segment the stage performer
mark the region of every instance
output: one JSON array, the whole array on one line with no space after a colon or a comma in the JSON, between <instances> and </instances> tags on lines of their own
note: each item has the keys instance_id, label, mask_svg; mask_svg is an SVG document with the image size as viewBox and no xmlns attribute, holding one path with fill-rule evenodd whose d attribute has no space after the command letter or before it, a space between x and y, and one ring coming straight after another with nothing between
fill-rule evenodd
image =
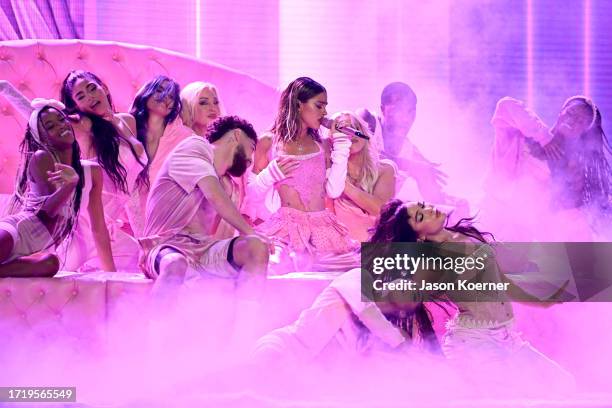
<instances>
[{"instance_id":1,"label":"stage performer","mask_svg":"<svg viewBox=\"0 0 612 408\"><path fill-rule=\"evenodd\" d=\"M187 84L180 93L182 105L181 116L185 125L190 127L196 135L204 136L206 132L208 125L223 114L225 114L216 86L210 83L198 81ZM244 216L249 211L244 211L247 175L237 178L225 173L225 175L220 176L220 182L236 207L240 209ZM223 219L218 226L216 236L221 237L232 236L238 234L238 231L226 222ZM250 219L247 215L247 219L250 223Z\"/></svg>"},{"instance_id":2,"label":"stage performer","mask_svg":"<svg viewBox=\"0 0 612 408\"><path fill-rule=\"evenodd\" d=\"M262 138L255 153L254 171L259 173L250 185L249 194L260 187L273 184L280 196L281 208L257 228L262 233L275 238L288 252L294 254L295 269L310 270L345 271L358 265L359 259L355 252L359 245L349 237L347 227L341 224L333 213L326 209L325 202L327 197L334 199L340 197L346 186L347 163L351 144L349 137L337 131L332 133L328 139L322 141L318 131L326 115L327 95L325 88L311 78L300 77L289 84L282 94L276 119L270 136ZM288 165L285 159L293 159Z\"/></svg>"},{"instance_id":3,"label":"stage performer","mask_svg":"<svg viewBox=\"0 0 612 408\"><path fill-rule=\"evenodd\" d=\"M395 195L395 177L396 169L395 165L391 160L385 159L379 160L378 152L370 145L371 135L366 124L351 112L340 112L332 116L332 129L341 128L346 126L359 131L370 138L369 140L351 134L351 144L347 170L346 186L341 196L332 201L332 208L339 221L348 227L350 237L360 242L366 242L369 237L369 229L373 227L383 205Z\"/></svg>"},{"instance_id":4,"label":"stage performer","mask_svg":"<svg viewBox=\"0 0 612 408\"><path fill-rule=\"evenodd\" d=\"M97 164L80 159L80 150L71 124L63 112L65 106L58 101L37 98L31 102L32 110L21 147L22 159L11 206L13 210L20 209L18 213L6 217L0 221L0 277L54 276L61 264L56 254L45 253L69 238L75 228L80 207L88 208L90 217L93 221L91 230L103 267L110 271L115 270L108 232L106 228L101 200L101 172Z\"/></svg>"},{"instance_id":5,"label":"stage performer","mask_svg":"<svg viewBox=\"0 0 612 408\"><path fill-rule=\"evenodd\" d=\"M206 275L235 279L242 278L265 277L268 258L268 249L265 239L257 236L250 225L246 222L219 182L219 178L227 173L240 178L250 164L258 136L249 123L235 116L224 116L211 123L205 136L192 136L180 143L168 156L150 192L147 207L145 234L141 241L143 249L143 266L146 274L156 280L156 286L180 284L184 279ZM240 232L238 237L231 236L219 238L216 234L220 220L224 220Z\"/></svg>"},{"instance_id":6,"label":"stage performer","mask_svg":"<svg viewBox=\"0 0 612 408\"><path fill-rule=\"evenodd\" d=\"M316 358L320 355L370 355L374 352L420 351L424 350L439 355L443 354L433 328L431 316L424 303L411 299L405 302L398 298L388 298L383 302L364 301L362 296L366 293L362 285L361 268L355 268L335 279L316 299L310 308L302 312L297 320L291 325L275 330L264 336L258 341L254 351L254 360L258 363L278 363L289 366L297 362L305 362ZM390 229L390 222L398 206L384 204L369 242L375 244L403 241L401 227Z\"/></svg>"},{"instance_id":7,"label":"stage performer","mask_svg":"<svg viewBox=\"0 0 612 408\"><path fill-rule=\"evenodd\" d=\"M150 185L155 179L166 157L175 146L183 140L193 134L193 130L183 124L179 116L181 111L180 87L176 81L163 75L158 75L144 85L137 93L130 109L130 113L136 119L137 137L145 149L148 159L147 164L136 180L136 186L140 191L132 196L140 198L137 200L129 200L131 213L144 209ZM136 237L141 234L144 225L131 225ZM131 220L144 222L142 216Z\"/></svg>"},{"instance_id":8,"label":"stage performer","mask_svg":"<svg viewBox=\"0 0 612 408\"><path fill-rule=\"evenodd\" d=\"M116 265L121 269L136 270L138 262L138 246L132 225L137 226L142 224L143 211L130 211L129 202L138 199L137 179L146 167L148 160L144 146L137 138L136 121L130 113L116 113L108 87L98 77L89 71L74 70L67 75L63 82L61 90L61 98L66 107L66 113L72 117L78 140L85 157L97 161L103 170L104 178L104 186L102 197ZM93 254L89 239L79 240L81 247L74 249L86 259L85 263L81 266L81 270L88 270L99 266ZM86 225L90 220L84 220L81 224ZM83 236L88 235L85 228Z\"/></svg>"},{"instance_id":9,"label":"stage performer","mask_svg":"<svg viewBox=\"0 0 612 408\"><path fill-rule=\"evenodd\" d=\"M565 284L547 299L540 299L526 292L506 276L497 260L492 244L492 235L478 230L473 224L471 219L463 219L450 227L446 227L447 214L429 205L413 202L404 203L400 200L392 200L386 206L373 235L372 242L380 242L386 237L394 237L393 242L428 242L442 245L451 243L454 252L463 247L466 257L486 259L484 269L475 268L466 272L417 271L412 277L420 288L423 282L456 282L460 279L478 282L506 283L506 289L498 292L473 290L462 290L429 292L426 300L440 300L441 296L456 305L458 312L448 323L442 346L445 356L455 364L472 381L485 383L490 374L515 376L526 371L533 373L529 380L522 385L537 384L540 378L546 378L550 386L569 386L574 383L571 375L526 342L514 328L513 299L542 306L551 306L565 289ZM501 379L500 385L507 385L519 378L507 378L508 383Z\"/></svg>"},{"instance_id":10,"label":"stage performer","mask_svg":"<svg viewBox=\"0 0 612 408\"><path fill-rule=\"evenodd\" d=\"M417 184L420 194L424 199L441 204L443 203L456 204L457 199L447 196L443 191L447 175L438 169L439 165L426 159L416 146L410 141L409 134L416 118L417 96L410 86L402 82L393 82L385 86L381 94L380 103L380 115L375 114L364 108L357 111L357 116L366 122L373 136L371 142L373 146L379 151L380 157L392 160L400 170L398 181L397 191L399 192L407 177L412 177ZM402 154L403 150L407 154Z\"/></svg>"},{"instance_id":11,"label":"stage performer","mask_svg":"<svg viewBox=\"0 0 612 408\"><path fill-rule=\"evenodd\" d=\"M583 96L575 96L568 99L563 105L556 123L550 128L530 109L521 101L508 97L502 98L498 103L491 122L495 130L495 140L485 190L487 194L482 204L484 220L492 225L498 224L504 240L554 240L591 241L596 233L605 235L609 227L611 213L612 172L607 156L610 152L610 144L603 131L601 112L591 100ZM520 216L512 217L519 209L529 209ZM543 222L550 223L549 227L542 227ZM560 221L565 219L571 219L571 223Z\"/></svg>"}]
</instances>

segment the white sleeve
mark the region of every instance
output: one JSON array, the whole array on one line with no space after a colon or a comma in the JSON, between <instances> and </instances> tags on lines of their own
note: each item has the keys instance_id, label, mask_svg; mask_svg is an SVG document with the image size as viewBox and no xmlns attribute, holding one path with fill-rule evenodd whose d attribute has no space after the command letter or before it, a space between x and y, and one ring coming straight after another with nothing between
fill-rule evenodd
<instances>
[{"instance_id":1,"label":"white sleeve","mask_svg":"<svg viewBox=\"0 0 612 408\"><path fill-rule=\"evenodd\" d=\"M267 215L272 211L268 207L266 202L269 195L275 193L270 189L273 189L274 184L285 179L286 177L278 165L276 159L273 159L258 175L249 170L248 175L248 180L246 188L246 195L242 209L243 213L254 219L258 218L265 219Z\"/></svg>"},{"instance_id":2,"label":"white sleeve","mask_svg":"<svg viewBox=\"0 0 612 408\"><path fill-rule=\"evenodd\" d=\"M544 146L552 140L552 136L547 127L541 119L521 101L510 97L504 97L498 101L494 115L491 121L494 127L501 126L506 126L519 130L521 134L534 140Z\"/></svg>"},{"instance_id":3,"label":"white sleeve","mask_svg":"<svg viewBox=\"0 0 612 408\"><path fill-rule=\"evenodd\" d=\"M326 190L329 197L333 199L340 197L344 190L347 171L347 164L352 142L348 136L342 133L333 133L333 146L331 154L331 167L327 171Z\"/></svg>"}]
</instances>

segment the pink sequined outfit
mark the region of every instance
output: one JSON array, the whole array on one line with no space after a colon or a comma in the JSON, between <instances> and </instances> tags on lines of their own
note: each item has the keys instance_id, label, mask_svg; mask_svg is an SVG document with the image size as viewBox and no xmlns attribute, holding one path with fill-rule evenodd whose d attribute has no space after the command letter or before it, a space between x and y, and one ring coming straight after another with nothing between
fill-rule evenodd
<instances>
[{"instance_id":1,"label":"pink sequined outfit","mask_svg":"<svg viewBox=\"0 0 612 408\"><path fill-rule=\"evenodd\" d=\"M290 195L295 192L299 198L299 202L295 203L290 200L283 199L282 207L266 221L257 227L258 231L279 241L290 250L301 256L308 255L311 260L307 267L319 270L347 270L359 264L359 258L355 251L358 247L358 243L349 238L347 228L337 220L336 216L325 208L326 188L326 164L323 146L319 145L319 152L302 155L286 155L300 161L300 166L292 173L290 177L277 183L274 187L281 193L281 197ZM300 205L303 209L293 208Z\"/></svg>"}]
</instances>

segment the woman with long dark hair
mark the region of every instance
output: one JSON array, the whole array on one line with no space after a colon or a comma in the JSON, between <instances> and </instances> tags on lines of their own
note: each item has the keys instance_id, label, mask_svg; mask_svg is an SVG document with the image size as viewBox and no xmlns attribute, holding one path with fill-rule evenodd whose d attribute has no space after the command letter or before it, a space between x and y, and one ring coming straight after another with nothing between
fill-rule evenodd
<instances>
[{"instance_id":1,"label":"woman with long dark hair","mask_svg":"<svg viewBox=\"0 0 612 408\"><path fill-rule=\"evenodd\" d=\"M138 198L137 179L145 171L148 161L145 149L137 137L136 123L134 117L128 113L116 113L108 87L94 74L88 71L76 70L70 72L63 81L61 92L62 101L66 107L66 111L74 120L74 125L84 156L98 162L103 171L104 179L103 202L117 267L124 269L135 269L137 265L138 246L131 225L142 225L143 211L134 212L127 209L126 204ZM89 259L81 269L98 266L91 257L92 251L87 239L79 240L84 247L77 250Z\"/></svg>"},{"instance_id":2,"label":"woman with long dark hair","mask_svg":"<svg viewBox=\"0 0 612 408\"><path fill-rule=\"evenodd\" d=\"M136 119L137 137L144 147L148 158L148 163L143 172L140 173L137 183L140 186L145 185L147 191L157 174L167 155L180 141L193 134L193 130L183 125L180 115L182 107L179 84L168 76L158 75L147 83L138 91L130 108L130 113Z\"/></svg>"},{"instance_id":3,"label":"woman with long dark hair","mask_svg":"<svg viewBox=\"0 0 612 408\"><path fill-rule=\"evenodd\" d=\"M35 99L31 105L32 111L21 147L22 159L11 207L13 212L19 209L17 213L0 220L0 276L53 276L61 266L57 256L46 251L58 246L72 234L76 226L80 208L84 206L88 208L91 216L102 221L94 224L103 227L93 232L100 257L108 270L115 270L107 232L103 222L104 216L99 194L92 193L92 175L97 169L90 168L91 163L80 160L80 151L70 122L63 112L64 105L55 100Z\"/></svg>"},{"instance_id":4,"label":"woman with long dark hair","mask_svg":"<svg viewBox=\"0 0 612 408\"><path fill-rule=\"evenodd\" d=\"M277 116L270 136L262 138L256 149L253 170L258 176L249 183L274 187L280 195L281 208L257 228L260 232L274 238L290 251L295 253L301 270L334 270L347 271L359 263L354 251L359 245L349 238L347 228L339 223L334 214L326 209L326 198L338 198L345 189L347 164L351 143L347 135L333 131L328 139L322 140L318 131L326 116L327 93L322 85L308 77L300 77L290 83L281 95Z\"/></svg>"},{"instance_id":5,"label":"woman with long dark hair","mask_svg":"<svg viewBox=\"0 0 612 408\"><path fill-rule=\"evenodd\" d=\"M527 368L536 373L534 379L546 378L552 381L551 385L569 385L573 383L571 375L523 340L514 328L514 317L512 301L537 302L541 305L550 306L564 288L562 288L548 299L540 299L526 292L518 286L501 271L492 246L493 236L476 228L471 217L462 219L452 226L446 226L447 214L430 205L413 202L405 203L395 198L385 205L372 236L371 242L428 242L442 249L448 244L458 256L485 259L484 267L470 272L452 270L445 273L438 270L414 273L414 279L431 283L445 281L456 282L460 279L472 282L484 282L503 285L506 289L499 292L476 290L441 290L437 292L427 290L421 294L427 299L437 300L442 299L454 303L458 312L448 323L443 342L443 350L446 357L459 366L462 372L482 375L490 369L498 374L508 370L507 374L512 376ZM393 273L385 270L382 279L389 280L384 274ZM483 378L474 378L474 382L483 381Z\"/></svg>"},{"instance_id":6,"label":"woman with long dark hair","mask_svg":"<svg viewBox=\"0 0 612 408\"><path fill-rule=\"evenodd\" d=\"M193 134L193 130L183 125L180 115L182 105L180 98L180 86L172 79L162 75L158 75L147 83L138 91L130 108L130 112L136 120L137 138L144 147L148 159L147 164L136 180L137 194L133 194L128 206L131 214L140 211L146 206L147 195L169 152L183 140ZM141 217L130 217L133 223L132 228L136 236L140 236L145 225L139 222L144 221Z\"/></svg>"},{"instance_id":7,"label":"woman with long dark hair","mask_svg":"<svg viewBox=\"0 0 612 408\"><path fill-rule=\"evenodd\" d=\"M563 240L568 241L590 241L599 234L607 236L612 216L612 168L609 161L611 146L602 128L602 114L593 101L584 96L573 96L565 101L554 125L550 128L528 107L521 101L508 97L499 100L491 122L495 130L495 137L488 177L485 185L486 195L481 205L483 222L494 227L498 236L507 241Z\"/></svg>"}]
</instances>

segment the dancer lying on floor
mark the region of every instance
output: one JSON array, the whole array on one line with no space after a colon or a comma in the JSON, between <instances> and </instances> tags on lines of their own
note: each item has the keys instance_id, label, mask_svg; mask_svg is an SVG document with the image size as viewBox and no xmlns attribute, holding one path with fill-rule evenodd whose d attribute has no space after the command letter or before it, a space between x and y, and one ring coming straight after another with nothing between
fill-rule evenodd
<instances>
[{"instance_id":1,"label":"dancer lying on floor","mask_svg":"<svg viewBox=\"0 0 612 408\"><path fill-rule=\"evenodd\" d=\"M558 365L524 341L514 329L514 315L511 300L535 302L539 305L550 306L563 291L564 287L544 301L527 293L505 276L496 260L494 253L486 238L492 234L481 232L472 225L470 220L464 219L451 227L445 227L447 215L431 206L420 203L404 203L399 200L392 200L386 205L371 241L379 242L386 237L396 237L397 242L428 242L438 244L460 244L466 251L465 256L476 257L476 252L487 259L484 270L475 275L468 272L460 273L453 271L443 274L438 271L417 271L412 278L416 281L434 282L441 279L455 281L462 279L480 282L507 283L507 289L492 297L492 292L472 291L447 291L429 294L443 296L457 306L458 312L448 324L443 343L444 354L464 372L484 374L490 369L495 372L516 375L528 370L533 374L530 381L535 383L541 378L547 378L552 386L569 386L574 383L572 377ZM483 380L473 377L474 382Z\"/></svg>"},{"instance_id":2,"label":"dancer lying on floor","mask_svg":"<svg viewBox=\"0 0 612 408\"><path fill-rule=\"evenodd\" d=\"M351 142L347 136L339 132L332 132L330 138L322 141L318 131L326 114L327 94L324 87L310 78L302 77L290 83L281 95L279 108L271 136L263 137L255 154L254 172L258 173L249 183L249 195L257 195L272 185L279 192L281 203L280 209L256 229L264 234L273 237L287 247L287 252L294 252L300 270L336 270L345 271L358 265L358 257L354 254L358 244L348 236L347 228L339 223L334 214L325 208L326 197L338 198L345 189L347 165Z\"/></svg>"},{"instance_id":3,"label":"dancer lying on floor","mask_svg":"<svg viewBox=\"0 0 612 408\"><path fill-rule=\"evenodd\" d=\"M22 159L12 204L13 209L20 208L20 212L0 220L0 277L13 276L54 276L61 265L56 255L43 252L59 245L72 233L81 207L86 207L92 220L92 234L105 270L115 271L108 232L104 223L104 213L101 201L101 190L102 178L100 169L96 164L80 160L80 151L71 124L63 113L64 105L56 100L36 99L32 103L32 111L21 147Z\"/></svg>"},{"instance_id":4,"label":"dancer lying on floor","mask_svg":"<svg viewBox=\"0 0 612 408\"><path fill-rule=\"evenodd\" d=\"M371 144L369 140L352 135L348 161L346 182L343 194L332 202L332 209L341 223L347 226L350 237L360 242L366 242L369 238L369 230L373 227L383 205L395 195L396 171L394 163L387 159L379 160L378 154ZM337 125L341 127L346 126L359 131L366 135L370 136L367 126L364 122L351 112L339 112L333 116L332 129L336 129Z\"/></svg>"}]
</instances>

